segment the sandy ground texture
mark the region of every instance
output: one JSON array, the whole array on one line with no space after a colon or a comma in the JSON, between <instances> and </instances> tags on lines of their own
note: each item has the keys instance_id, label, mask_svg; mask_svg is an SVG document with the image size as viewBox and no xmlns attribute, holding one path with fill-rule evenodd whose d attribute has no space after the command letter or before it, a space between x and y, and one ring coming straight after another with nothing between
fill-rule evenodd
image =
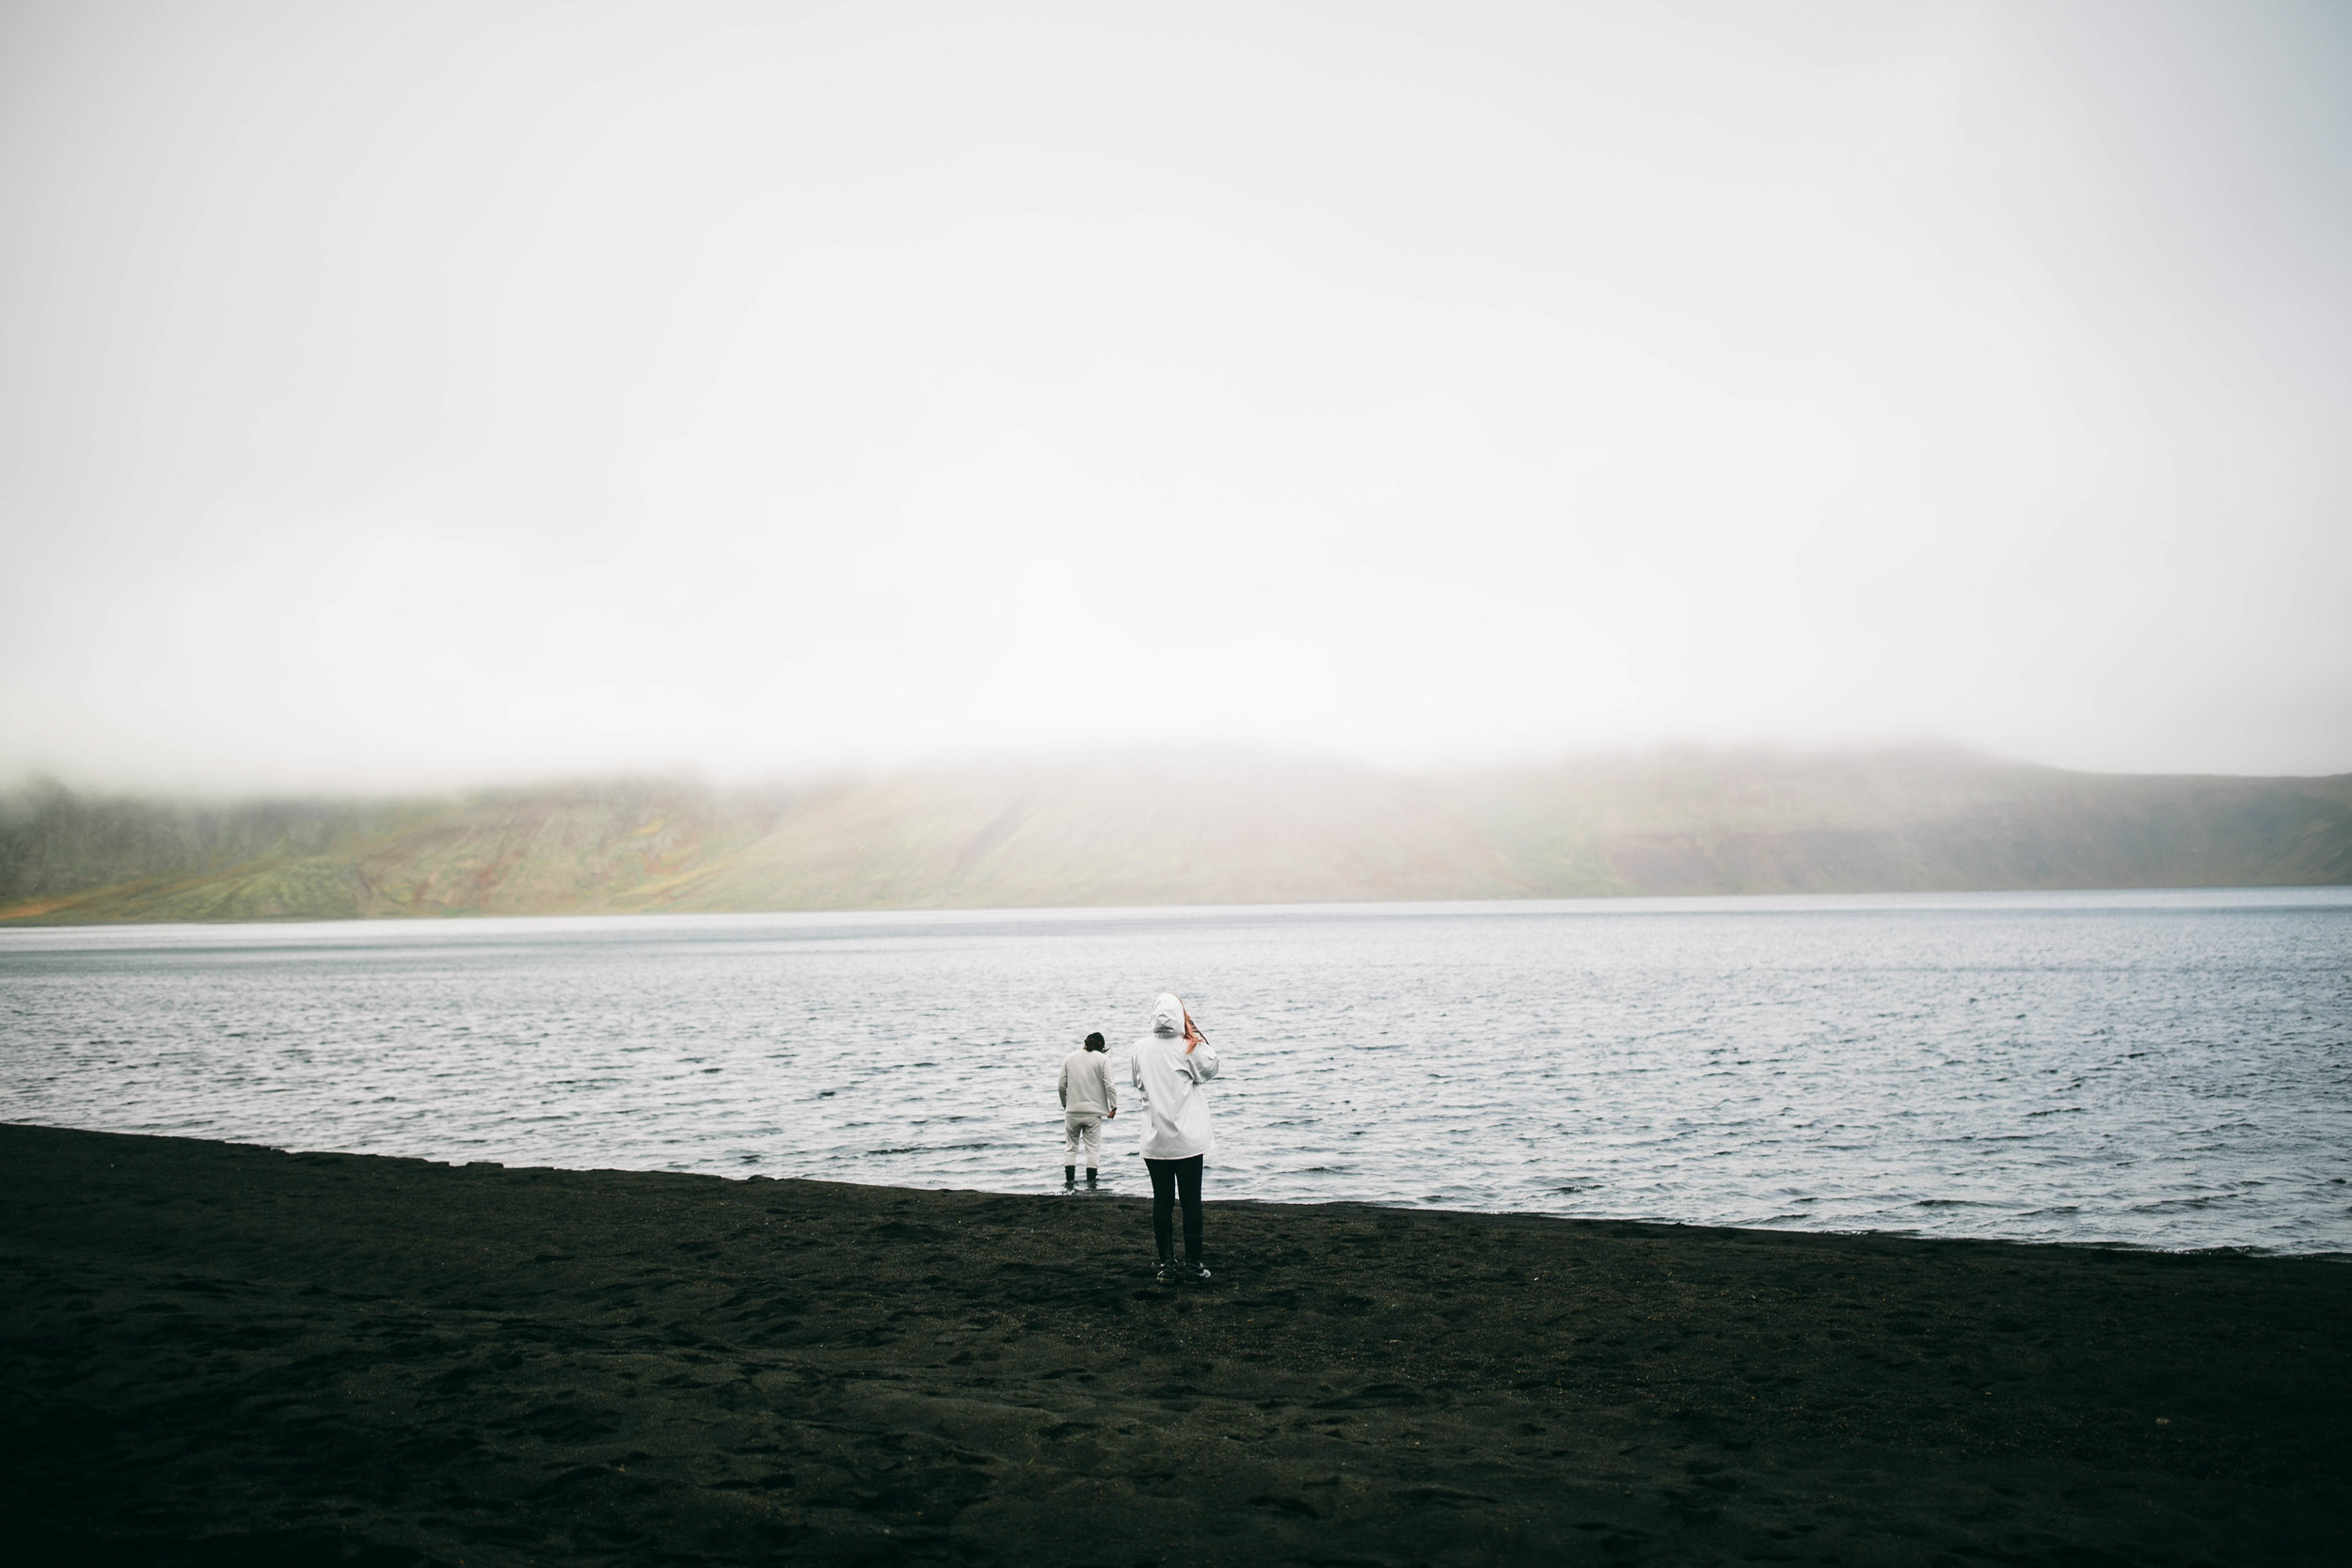
<instances>
[{"instance_id":1,"label":"sandy ground texture","mask_svg":"<svg viewBox=\"0 0 2352 1568\"><path fill-rule=\"evenodd\" d=\"M1019 1196L633 1173L506 1169L1 1126L0 1534L24 1560L88 1564L951 1563L990 1564L1778 1562L2095 1564L2344 1561L2352 1407L2352 1268L2340 1262L1804 1235L1333 1207L1212 1204L1208 1287L1151 1284L1147 1208L1132 1194Z\"/></svg>"}]
</instances>

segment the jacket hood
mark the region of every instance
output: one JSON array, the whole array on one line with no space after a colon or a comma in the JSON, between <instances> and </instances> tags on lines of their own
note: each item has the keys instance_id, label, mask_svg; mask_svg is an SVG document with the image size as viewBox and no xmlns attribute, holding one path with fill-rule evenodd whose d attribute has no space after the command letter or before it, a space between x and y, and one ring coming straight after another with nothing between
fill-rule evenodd
<instances>
[{"instance_id":1,"label":"jacket hood","mask_svg":"<svg viewBox=\"0 0 2352 1568\"><path fill-rule=\"evenodd\" d=\"M1155 1002L1152 1017L1152 1027L1155 1034L1169 1036L1182 1036L1184 1013L1181 1000L1172 993L1162 993Z\"/></svg>"}]
</instances>

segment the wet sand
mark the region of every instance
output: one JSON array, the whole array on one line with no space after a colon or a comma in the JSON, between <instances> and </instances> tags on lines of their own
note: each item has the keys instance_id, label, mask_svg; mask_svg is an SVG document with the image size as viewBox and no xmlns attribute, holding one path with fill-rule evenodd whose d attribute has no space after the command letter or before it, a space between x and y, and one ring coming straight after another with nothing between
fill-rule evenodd
<instances>
[{"instance_id":1,"label":"wet sand","mask_svg":"<svg viewBox=\"0 0 2352 1568\"><path fill-rule=\"evenodd\" d=\"M1152 1285L1147 1208L1135 1194L1019 1196L633 1173L515 1170L1 1126L0 1533L34 1560L103 1564L944 1562L948 1564L1758 1562L2097 1564L2343 1561L2352 1406L2352 1269L2342 1262L1791 1234L1319 1206L1211 1204L1209 1287Z\"/></svg>"}]
</instances>

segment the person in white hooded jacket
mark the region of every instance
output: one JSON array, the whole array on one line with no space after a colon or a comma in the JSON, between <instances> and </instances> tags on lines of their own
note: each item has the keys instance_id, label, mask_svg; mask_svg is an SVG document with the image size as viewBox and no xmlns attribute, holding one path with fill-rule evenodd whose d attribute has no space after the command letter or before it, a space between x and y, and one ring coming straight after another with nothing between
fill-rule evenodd
<instances>
[{"instance_id":1,"label":"person in white hooded jacket","mask_svg":"<svg viewBox=\"0 0 2352 1568\"><path fill-rule=\"evenodd\" d=\"M1153 1231L1158 1259L1157 1277L1165 1282L1185 1279L1207 1281L1211 1273L1201 1262L1201 1186L1205 1156L1214 1145L1203 1085L1217 1074L1219 1058L1174 994L1160 994L1152 1014L1152 1032L1136 1042L1131 1058L1131 1080L1146 1103L1147 1124L1140 1147L1153 1189ZM1180 1193L1184 1209L1184 1263L1178 1265L1173 1247L1173 1208Z\"/></svg>"}]
</instances>

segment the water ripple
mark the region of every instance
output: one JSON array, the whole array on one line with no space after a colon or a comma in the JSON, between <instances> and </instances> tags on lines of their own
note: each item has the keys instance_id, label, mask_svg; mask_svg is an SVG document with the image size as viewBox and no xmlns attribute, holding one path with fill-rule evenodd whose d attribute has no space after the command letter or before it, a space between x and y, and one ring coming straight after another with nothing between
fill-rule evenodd
<instances>
[{"instance_id":1,"label":"water ripple","mask_svg":"<svg viewBox=\"0 0 2352 1568\"><path fill-rule=\"evenodd\" d=\"M0 1119L515 1164L675 1169L1009 1190L1057 1183L1061 1146L1053 1074L1062 1053L1090 1028L1124 1044L1157 990L1184 993L1231 1063L1216 1092L1215 1193L1750 1225L2311 1252L2352 1249L2352 891L1690 900L1293 909L738 916L0 931ZM1134 1117L1105 1128L1111 1180L1136 1186Z\"/></svg>"}]
</instances>

